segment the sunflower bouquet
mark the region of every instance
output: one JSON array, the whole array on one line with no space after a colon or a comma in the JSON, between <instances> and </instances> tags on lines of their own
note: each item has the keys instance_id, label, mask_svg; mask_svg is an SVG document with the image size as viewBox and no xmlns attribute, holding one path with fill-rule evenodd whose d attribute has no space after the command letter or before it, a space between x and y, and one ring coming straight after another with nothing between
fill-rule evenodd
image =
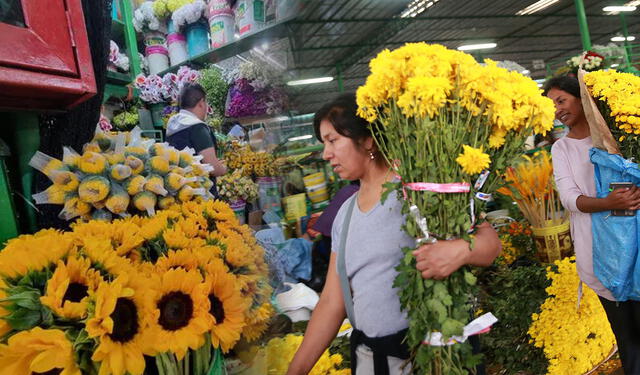
<instances>
[{"instance_id":1,"label":"sunflower bouquet","mask_svg":"<svg viewBox=\"0 0 640 375\"><path fill-rule=\"evenodd\" d=\"M258 246L248 227L239 225L232 210L219 200L201 203L188 202L169 210L161 211L154 217L132 217L111 222L93 221L73 224L70 232L47 230L10 240L0 254L0 374L7 375L40 373L137 375L145 373L196 375L213 373L212 365L243 337L248 341L256 340L265 330L273 311L270 302L271 288L267 281L267 269L262 248Z\"/></svg>"},{"instance_id":2,"label":"sunflower bouquet","mask_svg":"<svg viewBox=\"0 0 640 375\"><path fill-rule=\"evenodd\" d=\"M547 277L552 284L546 289L548 296L540 309L540 313L532 314L532 323L528 331L534 345L543 349L545 356L549 362L547 374L552 375L570 375L587 373L600 363L607 359L615 345L615 338L610 326L605 312L595 292L586 287L576 310L576 287L580 282L575 263L575 257L570 257L555 262L554 267L547 268Z\"/></svg>"},{"instance_id":3,"label":"sunflower bouquet","mask_svg":"<svg viewBox=\"0 0 640 375\"><path fill-rule=\"evenodd\" d=\"M584 81L590 94L596 101L598 108L603 116L607 126L616 142L622 156L627 159L640 160L640 77L629 73L624 73L610 70L589 73L584 75Z\"/></svg>"},{"instance_id":4,"label":"sunflower bouquet","mask_svg":"<svg viewBox=\"0 0 640 375\"><path fill-rule=\"evenodd\" d=\"M154 215L156 208L165 209L176 203L199 199L212 199L209 190L214 184L209 177L211 166L201 163L201 156L194 155L194 151L187 148L180 151L164 143L157 143L153 140L145 139L140 136L141 130L136 128L130 132L111 134L99 132L91 142L85 145L83 153L79 154L69 148L65 147L62 161L38 152L31 158L30 165L48 176L53 184L44 191L33 195L36 204L57 204L65 206L59 216L67 221L80 216L85 220L94 219L111 220L114 215L124 217L130 214L143 212L149 215Z\"/></svg>"},{"instance_id":5,"label":"sunflower bouquet","mask_svg":"<svg viewBox=\"0 0 640 375\"><path fill-rule=\"evenodd\" d=\"M412 214L404 229L410 236L426 241L462 238L471 241L479 213L499 182L498 177L520 151L525 139L531 132L544 133L552 128L554 112L552 101L544 97L534 81L520 74L499 67L491 59L479 64L469 55L440 46L419 43L406 45L393 51L385 50L370 62L371 73L366 82L357 92L358 113L372 124L377 145L386 159L400 177L401 183L387 185L391 189L400 189L406 195L403 212ZM394 284L400 288L400 301L410 320L407 341L412 352L412 367L420 373L439 374L466 374L477 362L468 343L445 344L451 336L461 335L468 318L475 277L468 269L461 269L442 281L424 280L416 269L412 249L404 248L405 256ZM446 340L430 345L424 345L437 330Z\"/></svg>"}]
</instances>

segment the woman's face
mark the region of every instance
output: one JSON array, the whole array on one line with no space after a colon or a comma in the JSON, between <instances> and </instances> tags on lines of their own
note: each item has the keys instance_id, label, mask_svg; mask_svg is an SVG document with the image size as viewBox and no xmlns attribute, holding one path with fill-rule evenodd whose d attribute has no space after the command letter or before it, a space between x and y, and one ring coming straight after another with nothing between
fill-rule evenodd
<instances>
[{"instance_id":1,"label":"woman's face","mask_svg":"<svg viewBox=\"0 0 640 375\"><path fill-rule=\"evenodd\" d=\"M373 140L369 137L362 146L357 145L352 139L342 135L337 132L332 124L327 120L322 120L320 124L320 132L321 138L324 144L323 158L329 162L335 173L339 175L341 179L352 180L356 180L362 177L368 166L372 165L371 160L366 150L371 148Z\"/></svg>"},{"instance_id":2,"label":"woman's face","mask_svg":"<svg viewBox=\"0 0 640 375\"><path fill-rule=\"evenodd\" d=\"M547 93L548 97L553 100L556 109L555 118L567 126L571 127L585 120L584 113L580 99L572 95L567 92L557 88L551 88Z\"/></svg>"}]
</instances>

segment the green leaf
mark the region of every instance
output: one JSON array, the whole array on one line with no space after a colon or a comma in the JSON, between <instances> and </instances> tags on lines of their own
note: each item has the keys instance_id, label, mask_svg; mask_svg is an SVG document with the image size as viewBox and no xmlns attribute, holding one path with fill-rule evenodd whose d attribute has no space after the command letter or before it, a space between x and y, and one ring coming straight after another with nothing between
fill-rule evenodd
<instances>
[{"instance_id":1,"label":"green leaf","mask_svg":"<svg viewBox=\"0 0 640 375\"><path fill-rule=\"evenodd\" d=\"M18 293L10 295L6 300L7 301L16 305L16 306L30 310L39 311L41 307L40 299L40 293L37 291L32 289L30 290L25 290Z\"/></svg>"},{"instance_id":2,"label":"green leaf","mask_svg":"<svg viewBox=\"0 0 640 375\"><path fill-rule=\"evenodd\" d=\"M476 285L477 279L471 272L465 270L464 273L464 278L467 284L470 285Z\"/></svg>"},{"instance_id":3,"label":"green leaf","mask_svg":"<svg viewBox=\"0 0 640 375\"><path fill-rule=\"evenodd\" d=\"M464 323L461 322L453 319L446 319L442 325L442 332L443 336L448 337L450 337L456 335L461 335L463 331Z\"/></svg>"},{"instance_id":4,"label":"green leaf","mask_svg":"<svg viewBox=\"0 0 640 375\"><path fill-rule=\"evenodd\" d=\"M388 197L389 194L393 192L397 192L397 190L401 188L401 184L396 182L388 182L384 184L383 185L383 190L381 198L381 203L384 204L384 203Z\"/></svg>"},{"instance_id":5,"label":"green leaf","mask_svg":"<svg viewBox=\"0 0 640 375\"><path fill-rule=\"evenodd\" d=\"M5 317L5 319L12 328L19 331L24 330L28 330L37 326L41 321L41 316L40 311L36 311L24 309L20 309L12 313Z\"/></svg>"}]
</instances>

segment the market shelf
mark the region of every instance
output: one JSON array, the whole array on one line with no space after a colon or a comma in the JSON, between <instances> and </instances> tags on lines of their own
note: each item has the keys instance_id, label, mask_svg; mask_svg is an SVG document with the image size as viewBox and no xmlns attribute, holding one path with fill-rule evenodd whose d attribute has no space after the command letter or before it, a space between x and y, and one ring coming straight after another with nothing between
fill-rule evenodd
<instances>
[{"instance_id":1,"label":"market shelf","mask_svg":"<svg viewBox=\"0 0 640 375\"><path fill-rule=\"evenodd\" d=\"M107 71L107 82L112 83L120 85L126 85L131 83L132 81L130 74L126 74L112 71Z\"/></svg>"},{"instance_id":2,"label":"market shelf","mask_svg":"<svg viewBox=\"0 0 640 375\"><path fill-rule=\"evenodd\" d=\"M291 17L282 21L278 21L255 32L242 37L234 42L225 45L216 49L210 50L187 60L179 64L174 65L158 74L160 77L169 72L176 73L180 66L187 65L203 66L207 64L215 63L242 53L248 51L255 46L260 44L265 41L269 41L285 37L287 35L289 22L296 17Z\"/></svg>"},{"instance_id":3,"label":"market shelf","mask_svg":"<svg viewBox=\"0 0 640 375\"><path fill-rule=\"evenodd\" d=\"M111 39L116 41L117 42L124 40L125 27L126 27L123 21L116 19L112 18L111 37Z\"/></svg>"}]
</instances>

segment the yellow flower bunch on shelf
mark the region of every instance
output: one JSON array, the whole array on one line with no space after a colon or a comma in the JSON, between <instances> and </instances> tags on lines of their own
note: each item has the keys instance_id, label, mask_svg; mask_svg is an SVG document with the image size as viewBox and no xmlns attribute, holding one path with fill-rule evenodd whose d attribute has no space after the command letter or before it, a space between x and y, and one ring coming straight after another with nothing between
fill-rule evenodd
<instances>
[{"instance_id":1,"label":"yellow flower bunch on shelf","mask_svg":"<svg viewBox=\"0 0 640 375\"><path fill-rule=\"evenodd\" d=\"M510 197L516 203L526 219L532 226L540 228L547 226L558 225L567 219L566 215L560 215L562 208L558 193L555 188L552 162L549 153L543 150L530 157L524 154L516 165L508 168L504 176L505 186L501 187L498 192Z\"/></svg>"},{"instance_id":2,"label":"yellow flower bunch on shelf","mask_svg":"<svg viewBox=\"0 0 640 375\"><path fill-rule=\"evenodd\" d=\"M213 352L229 352L243 335L249 342L261 336L274 312L270 304L271 289L263 250L257 243L248 227L239 224L232 210L222 201L189 202L159 212L153 217L135 216L109 222L95 220L73 223L70 232L47 230L10 240L0 254L0 350L0 375L50 371L58 367L71 375L82 364L91 364L99 373L140 375L145 371L144 355L155 356L159 365L190 366L190 374L201 375L208 373ZM55 320L56 331L40 329L50 327ZM64 355L73 342L75 351ZM55 356L48 355L50 350L58 350ZM37 355L43 359L31 362ZM170 369L163 373L174 374Z\"/></svg>"},{"instance_id":3,"label":"yellow flower bunch on shelf","mask_svg":"<svg viewBox=\"0 0 640 375\"><path fill-rule=\"evenodd\" d=\"M182 202L193 200L212 199L209 189L214 185L209 176L210 166L201 163L202 157L194 155L194 150L190 149L178 150L166 144L142 138L140 128L135 128L131 132L110 134L98 133L92 141L85 145L83 154L78 154L69 148L65 147L62 161L39 152L34 155L30 162L31 166L39 170L49 177L53 184L43 192L32 195L36 204L58 204L65 205L59 216L67 221L80 216L85 220L94 219L111 220L114 214L124 218L132 213L144 212L152 216L156 209L165 209L177 201Z\"/></svg>"},{"instance_id":4,"label":"yellow flower bunch on shelf","mask_svg":"<svg viewBox=\"0 0 640 375\"><path fill-rule=\"evenodd\" d=\"M266 152L255 152L247 145L243 145L236 141L231 144L230 149L225 153L224 158L229 168L234 169L242 169L243 176L250 176L254 175L258 177L278 176L280 173L280 169L285 162L280 159L276 159L270 154Z\"/></svg>"},{"instance_id":5,"label":"yellow flower bunch on shelf","mask_svg":"<svg viewBox=\"0 0 640 375\"><path fill-rule=\"evenodd\" d=\"M586 373L608 356L615 344L615 338L610 326L605 312L595 292L585 285L579 307L577 309L577 287L580 282L575 263L575 258L571 257L556 261L557 271L548 268L548 277L551 281L551 285L547 289L548 299L542 304L540 313L531 315L533 321L528 333L532 339L535 346L543 348L545 355L549 361L548 375L570 375Z\"/></svg>"},{"instance_id":6,"label":"yellow flower bunch on shelf","mask_svg":"<svg viewBox=\"0 0 640 375\"><path fill-rule=\"evenodd\" d=\"M640 77L633 74L619 72L612 70L602 70L588 73L584 76L584 80L591 95L595 98L599 108L612 134L618 143L622 154L626 158L636 157L636 161L640 156Z\"/></svg>"},{"instance_id":7,"label":"yellow flower bunch on shelf","mask_svg":"<svg viewBox=\"0 0 640 375\"><path fill-rule=\"evenodd\" d=\"M392 51L386 50L379 53L369 64L371 73L356 94L359 115L368 121L377 146L402 181L394 187L404 191L403 212L412 212L404 229L413 238L433 237L438 240L460 238L469 241L476 224L482 219L479 214L498 186L499 177L514 158L521 153L525 138L534 132L544 134L552 128L555 110L552 101L544 96L533 80L519 73L506 70L490 60L479 63L470 55L438 45L422 43L409 43ZM473 294L475 278L468 270L460 269L443 281L423 280L416 269L412 249L407 248L394 285L401 285L400 302L410 321L407 342L413 353L412 364L414 371L428 374L464 373L474 362L468 342L449 346L431 346L421 344L428 333L437 331L448 337L460 334L467 323L469 295Z\"/></svg>"},{"instance_id":8,"label":"yellow flower bunch on shelf","mask_svg":"<svg viewBox=\"0 0 640 375\"><path fill-rule=\"evenodd\" d=\"M249 201L247 202L254 201L258 196L258 185L252 181L249 177L243 175L243 169L235 169L232 173L219 177L217 181L218 192L221 198L230 202L240 200Z\"/></svg>"}]
</instances>

